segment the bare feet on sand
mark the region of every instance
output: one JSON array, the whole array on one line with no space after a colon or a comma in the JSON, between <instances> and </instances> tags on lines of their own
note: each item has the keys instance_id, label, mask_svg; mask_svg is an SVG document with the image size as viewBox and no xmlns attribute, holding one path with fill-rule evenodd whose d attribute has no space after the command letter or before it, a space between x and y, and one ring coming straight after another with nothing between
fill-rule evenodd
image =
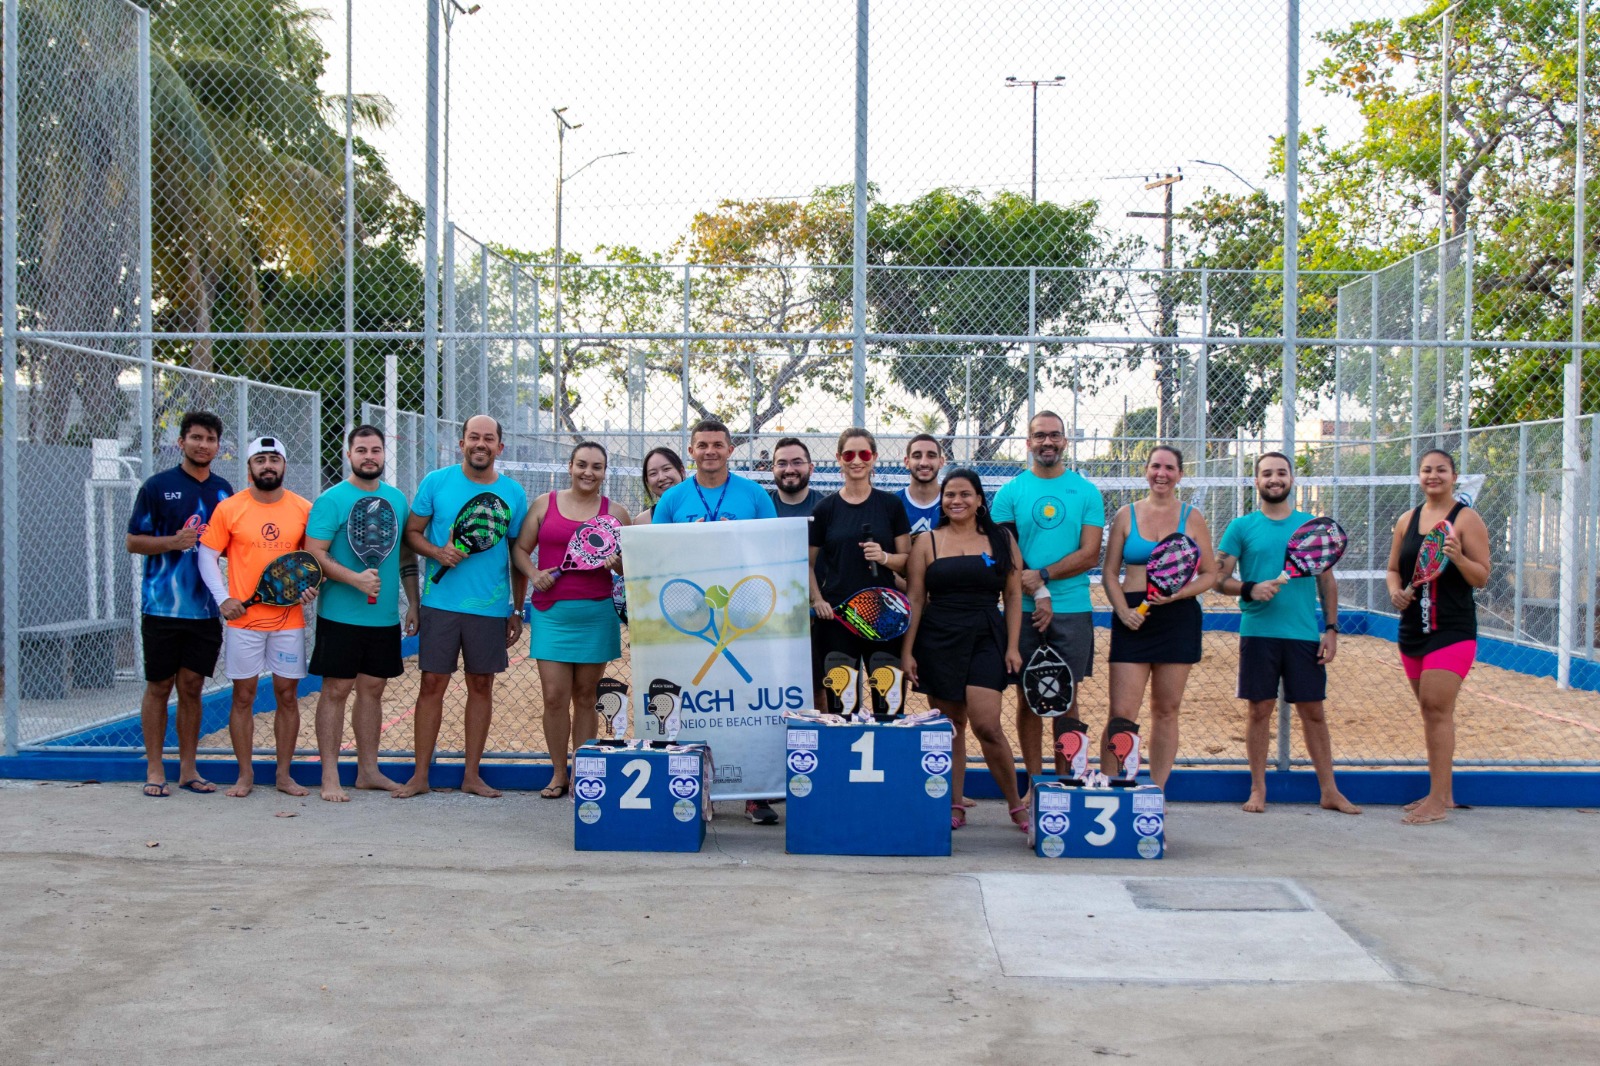
<instances>
[{"instance_id":1,"label":"bare feet on sand","mask_svg":"<svg viewBox=\"0 0 1600 1066\"><path fill-rule=\"evenodd\" d=\"M393 792L403 787L380 772L367 773L362 771L358 771L354 786L357 790L379 790Z\"/></svg>"},{"instance_id":2,"label":"bare feet on sand","mask_svg":"<svg viewBox=\"0 0 1600 1066\"><path fill-rule=\"evenodd\" d=\"M1249 813L1263 813L1266 808L1266 802L1265 791L1252 789L1247 800L1242 806L1243 811Z\"/></svg>"},{"instance_id":3,"label":"bare feet on sand","mask_svg":"<svg viewBox=\"0 0 1600 1066\"><path fill-rule=\"evenodd\" d=\"M409 781L390 792L391 798L408 798L430 792L429 782L426 776L413 776Z\"/></svg>"},{"instance_id":4,"label":"bare feet on sand","mask_svg":"<svg viewBox=\"0 0 1600 1066\"><path fill-rule=\"evenodd\" d=\"M279 774L276 780L275 786L277 790L287 795L295 797L302 797L309 794L309 789L298 784L288 774Z\"/></svg>"},{"instance_id":5,"label":"bare feet on sand","mask_svg":"<svg viewBox=\"0 0 1600 1066\"><path fill-rule=\"evenodd\" d=\"M1323 794L1319 804L1323 808L1350 815L1358 815L1362 813L1362 808L1350 801L1340 793L1336 792Z\"/></svg>"},{"instance_id":6,"label":"bare feet on sand","mask_svg":"<svg viewBox=\"0 0 1600 1066\"><path fill-rule=\"evenodd\" d=\"M484 783L480 777L464 778L461 788L461 792L488 798L500 798L502 793Z\"/></svg>"},{"instance_id":7,"label":"bare feet on sand","mask_svg":"<svg viewBox=\"0 0 1600 1066\"><path fill-rule=\"evenodd\" d=\"M322 783L320 789L321 798L325 801L338 803L349 802L349 797L336 779L331 781L325 779Z\"/></svg>"},{"instance_id":8,"label":"bare feet on sand","mask_svg":"<svg viewBox=\"0 0 1600 1066\"><path fill-rule=\"evenodd\" d=\"M226 790L225 795L235 798L242 798L247 796L253 791L253 779L241 776L234 785Z\"/></svg>"}]
</instances>

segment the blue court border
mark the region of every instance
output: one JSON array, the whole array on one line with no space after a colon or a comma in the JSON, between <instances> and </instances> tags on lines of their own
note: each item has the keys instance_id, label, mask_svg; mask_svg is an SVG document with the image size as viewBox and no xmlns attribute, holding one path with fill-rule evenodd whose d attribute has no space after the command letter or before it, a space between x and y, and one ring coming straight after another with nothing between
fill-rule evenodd
<instances>
[{"instance_id":1,"label":"blue court border","mask_svg":"<svg viewBox=\"0 0 1600 1066\"><path fill-rule=\"evenodd\" d=\"M1458 769L1453 777L1457 802L1475 806L1542 807L1600 806L1600 771L1509 771ZM143 781L145 774L142 754L55 750L0 757L0 778L86 781ZM1406 803L1427 793L1426 771L1340 769L1336 775L1341 789L1355 803L1380 805ZM1179 769L1169 778L1167 796L1175 802L1242 802L1248 796L1249 774L1243 769ZM1485 663L1534 677L1556 677L1556 653L1480 636L1477 657ZM537 791L549 783L553 768L545 761L500 762L484 761L482 778L494 788ZM1314 805L1320 798L1315 776L1310 770L1268 771L1267 778L1269 802ZM56 740L52 744L88 748L124 743L137 714ZM1374 636L1392 642L1397 639L1397 619L1355 610L1339 612L1340 628L1349 634ZM232 693L223 689L202 700L202 736L226 728ZM1600 664L1574 659L1571 665L1571 681L1574 688L1600 692ZM224 785L237 780L237 766L231 759L200 759L200 769L205 778ZM459 787L464 769L459 762L438 761L430 773L430 785L439 788ZM999 789L985 769L969 769L966 793L976 798L999 798ZM1238 614L1208 611L1203 624L1208 631L1238 632ZM310 787L320 783L321 764L303 761L293 764L294 779ZM262 714L275 706L269 683L259 688L253 712ZM379 764L390 777L409 778L412 762L386 761ZM257 781L270 781L276 769L270 760L255 762ZM320 692L322 679L310 676L299 683L299 696ZM341 781L353 785L354 762L340 762ZM401 645L406 658L417 654L417 638L409 637ZM1096 628L1109 628L1110 611L1095 611ZM167 759L169 780L176 780L177 760ZM169 722L167 744L176 746L175 723ZM1019 787L1026 788L1026 774L1018 773Z\"/></svg>"}]
</instances>

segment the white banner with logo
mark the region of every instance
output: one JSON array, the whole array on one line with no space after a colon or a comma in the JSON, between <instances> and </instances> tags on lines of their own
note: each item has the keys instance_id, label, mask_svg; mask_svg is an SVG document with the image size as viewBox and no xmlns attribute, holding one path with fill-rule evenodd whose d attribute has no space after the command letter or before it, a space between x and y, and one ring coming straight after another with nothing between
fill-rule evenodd
<instances>
[{"instance_id":1,"label":"white banner with logo","mask_svg":"<svg viewBox=\"0 0 1600 1066\"><path fill-rule=\"evenodd\" d=\"M623 529L621 539L626 585L632 680L631 706L635 737L707 743L715 760L712 799L780 798L785 792L783 712L811 706L811 685L807 519L786 519L640 526Z\"/></svg>"}]
</instances>

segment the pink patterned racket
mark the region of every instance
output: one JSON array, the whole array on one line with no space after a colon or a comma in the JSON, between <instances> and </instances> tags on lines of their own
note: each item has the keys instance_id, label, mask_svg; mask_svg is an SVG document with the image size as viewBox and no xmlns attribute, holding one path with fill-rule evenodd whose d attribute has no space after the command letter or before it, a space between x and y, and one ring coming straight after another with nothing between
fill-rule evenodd
<instances>
[{"instance_id":1,"label":"pink patterned racket","mask_svg":"<svg viewBox=\"0 0 1600 1066\"><path fill-rule=\"evenodd\" d=\"M1437 603L1433 593L1434 583L1450 563L1444 552L1445 543L1453 533L1453 525L1447 520L1442 520L1424 536L1419 548L1411 584L1418 589L1424 634L1433 632L1437 622Z\"/></svg>"},{"instance_id":2,"label":"pink patterned racket","mask_svg":"<svg viewBox=\"0 0 1600 1066\"><path fill-rule=\"evenodd\" d=\"M1175 532L1156 543L1146 564L1146 582L1148 587L1164 597L1170 597L1183 589L1197 572L1202 553L1196 540L1181 532ZM1147 600L1136 607L1136 613L1146 615L1151 605Z\"/></svg>"},{"instance_id":3,"label":"pink patterned racket","mask_svg":"<svg viewBox=\"0 0 1600 1066\"><path fill-rule=\"evenodd\" d=\"M589 571L603 568L619 551L618 535L620 524L614 516L601 514L578 527L570 538L565 556L552 578L557 580L563 573L574 570Z\"/></svg>"},{"instance_id":4,"label":"pink patterned racket","mask_svg":"<svg viewBox=\"0 0 1600 1066\"><path fill-rule=\"evenodd\" d=\"M1333 567L1342 557L1348 545L1348 535L1334 519L1325 516L1311 519L1299 527L1291 536L1286 547L1284 568L1276 581L1285 582L1293 578L1316 576Z\"/></svg>"}]
</instances>

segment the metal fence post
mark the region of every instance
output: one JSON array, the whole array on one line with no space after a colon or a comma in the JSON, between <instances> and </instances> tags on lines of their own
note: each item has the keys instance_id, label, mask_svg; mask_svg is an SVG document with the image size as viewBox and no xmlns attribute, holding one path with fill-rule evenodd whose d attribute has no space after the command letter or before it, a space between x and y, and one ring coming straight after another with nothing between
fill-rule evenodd
<instances>
[{"instance_id":1,"label":"metal fence post","mask_svg":"<svg viewBox=\"0 0 1600 1066\"><path fill-rule=\"evenodd\" d=\"M345 57L346 71L344 161L344 261L343 326L346 335L343 340L344 358L344 420L346 433L354 428L356 396L355 378L354 301L355 226L353 128L354 113L353 70L353 0L346 0L346 42Z\"/></svg>"},{"instance_id":2,"label":"metal fence post","mask_svg":"<svg viewBox=\"0 0 1600 1066\"><path fill-rule=\"evenodd\" d=\"M531 422L531 434L534 439L535 454L532 458L537 460L538 439L541 429L542 373L543 339L541 329L541 292L542 282L537 273L533 278L533 307L534 363L532 379L533 383Z\"/></svg>"},{"instance_id":3,"label":"metal fence post","mask_svg":"<svg viewBox=\"0 0 1600 1066\"><path fill-rule=\"evenodd\" d=\"M458 406L458 392L457 341L454 335L458 330L456 280L456 225L447 217L444 221L443 270L443 319L445 338L443 344L443 372L444 416L448 423L462 421Z\"/></svg>"},{"instance_id":4,"label":"metal fence post","mask_svg":"<svg viewBox=\"0 0 1600 1066\"><path fill-rule=\"evenodd\" d=\"M490 414L489 389L489 348L490 342L487 335L490 330L489 319L489 274L488 270L489 250L486 245L481 247L480 259L479 328L484 334L481 339L479 365L478 412Z\"/></svg>"},{"instance_id":5,"label":"metal fence post","mask_svg":"<svg viewBox=\"0 0 1600 1066\"><path fill-rule=\"evenodd\" d=\"M4 666L4 754L15 755L18 749L20 709L20 626L19 581L16 561L20 558L18 517L19 477L19 417L16 381L18 368L18 285L17 266L18 152L17 137L19 76L18 71L19 0L3 0L3 104L3 162L3 188L0 192L0 328L3 332L3 453L0 457L0 489L4 489L0 510L0 572L3 576Z\"/></svg>"},{"instance_id":6,"label":"metal fence post","mask_svg":"<svg viewBox=\"0 0 1600 1066\"><path fill-rule=\"evenodd\" d=\"M250 412L248 390L248 382L242 378L238 378L235 385L235 400L238 429L238 453L239 471L237 484L241 490L248 487L249 483L246 449L251 438L249 431L249 420Z\"/></svg>"},{"instance_id":7,"label":"metal fence post","mask_svg":"<svg viewBox=\"0 0 1600 1066\"><path fill-rule=\"evenodd\" d=\"M1295 424L1297 404L1298 264L1298 216L1299 58L1299 0L1287 0L1286 112L1283 295L1282 406L1284 451L1293 461L1295 445Z\"/></svg>"},{"instance_id":8,"label":"metal fence post","mask_svg":"<svg viewBox=\"0 0 1600 1066\"><path fill-rule=\"evenodd\" d=\"M154 375L152 334L155 328L153 301L152 132L150 101L150 18L148 10L141 8L137 10L138 27L139 203L139 298L141 335L139 341L141 365L139 402L140 422L140 478L153 475L155 422L153 409Z\"/></svg>"},{"instance_id":9,"label":"metal fence post","mask_svg":"<svg viewBox=\"0 0 1600 1066\"><path fill-rule=\"evenodd\" d=\"M1036 399L1037 385L1037 342L1030 341L1028 349L1028 388L1027 413L1030 426L1037 409ZM1030 337L1037 336L1037 266L1029 266L1028 314L1028 332Z\"/></svg>"},{"instance_id":10,"label":"metal fence post","mask_svg":"<svg viewBox=\"0 0 1600 1066\"><path fill-rule=\"evenodd\" d=\"M425 203L424 208L425 237L424 262L423 426L423 450L429 469L438 462L438 399L437 334L438 290L438 220L439 198L438 179L439 113L440 5L438 0L424 0L428 13L426 64Z\"/></svg>"},{"instance_id":11,"label":"metal fence post","mask_svg":"<svg viewBox=\"0 0 1600 1066\"><path fill-rule=\"evenodd\" d=\"M519 285L521 265L512 261L509 265L510 275L511 333L510 369L511 377L511 403L509 417L512 429L512 456L514 460L522 458L515 444L521 433L520 386L519 364L521 324L520 320Z\"/></svg>"},{"instance_id":12,"label":"metal fence post","mask_svg":"<svg viewBox=\"0 0 1600 1066\"><path fill-rule=\"evenodd\" d=\"M1195 379L1196 401L1196 455L1199 462L1197 470L1202 477L1206 474L1209 427L1208 365L1210 346L1203 342L1199 348ZM1203 338L1210 336L1209 279L1209 268L1202 268L1200 283L1200 333ZM1210 501L1209 489L1206 500L1208 506Z\"/></svg>"},{"instance_id":13,"label":"metal fence post","mask_svg":"<svg viewBox=\"0 0 1600 1066\"><path fill-rule=\"evenodd\" d=\"M1527 517L1527 470L1528 426L1526 422L1518 426L1518 443L1516 489L1516 527L1513 533L1513 590L1514 594L1513 615L1513 639L1523 640L1523 611Z\"/></svg>"},{"instance_id":14,"label":"metal fence post","mask_svg":"<svg viewBox=\"0 0 1600 1066\"><path fill-rule=\"evenodd\" d=\"M869 21L869 0L856 0L857 21L856 32L855 145L853 213L852 313L853 343L852 395L853 425L865 427L867 287L866 270L867 246Z\"/></svg>"},{"instance_id":15,"label":"metal fence post","mask_svg":"<svg viewBox=\"0 0 1600 1066\"><path fill-rule=\"evenodd\" d=\"M682 410L680 429L680 454L686 458L689 453L689 404L690 382L690 354L691 342L689 336L692 328L691 321L691 266L686 263L683 267L683 325L684 337L682 345L682 360L680 381Z\"/></svg>"},{"instance_id":16,"label":"metal fence post","mask_svg":"<svg viewBox=\"0 0 1600 1066\"><path fill-rule=\"evenodd\" d=\"M1463 340L1472 341L1474 333L1473 313L1474 309L1474 267L1475 243L1473 233L1469 230L1463 237ZM1462 470L1469 470L1469 431L1471 423L1471 368L1473 348L1465 346L1462 350L1462 387L1460 442L1460 464Z\"/></svg>"},{"instance_id":17,"label":"metal fence post","mask_svg":"<svg viewBox=\"0 0 1600 1066\"><path fill-rule=\"evenodd\" d=\"M1570 673L1578 590L1577 533L1577 497L1582 458L1578 424L1581 402L1583 351L1574 347L1564 368L1562 481L1560 521L1560 560L1558 622L1558 688L1570 688ZM1579 0L1577 31L1576 121L1573 255L1572 340L1575 346L1584 340L1585 246L1586 234L1585 199L1585 104L1587 0Z\"/></svg>"}]
</instances>

